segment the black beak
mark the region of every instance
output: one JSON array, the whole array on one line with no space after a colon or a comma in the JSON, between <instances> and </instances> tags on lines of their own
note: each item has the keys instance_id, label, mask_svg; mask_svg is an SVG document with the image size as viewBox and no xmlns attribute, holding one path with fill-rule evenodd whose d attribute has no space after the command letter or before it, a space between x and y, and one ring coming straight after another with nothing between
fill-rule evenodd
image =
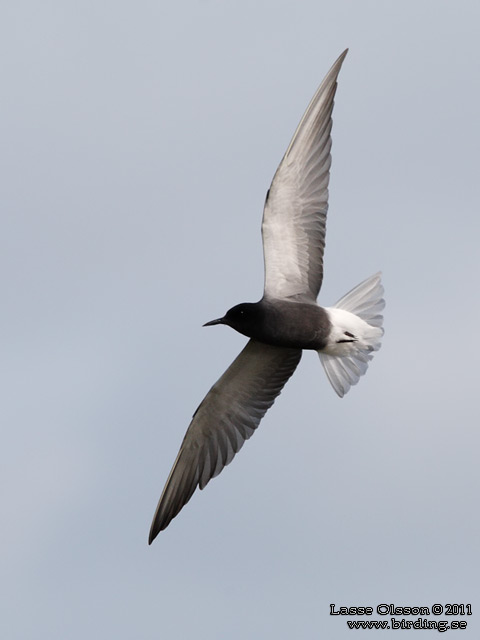
<instances>
[{"instance_id":1,"label":"black beak","mask_svg":"<svg viewBox=\"0 0 480 640\"><path fill-rule=\"evenodd\" d=\"M224 318L220 318L211 321L204 324L203 327L216 325L219 324L223 324L224 322Z\"/></svg>"}]
</instances>

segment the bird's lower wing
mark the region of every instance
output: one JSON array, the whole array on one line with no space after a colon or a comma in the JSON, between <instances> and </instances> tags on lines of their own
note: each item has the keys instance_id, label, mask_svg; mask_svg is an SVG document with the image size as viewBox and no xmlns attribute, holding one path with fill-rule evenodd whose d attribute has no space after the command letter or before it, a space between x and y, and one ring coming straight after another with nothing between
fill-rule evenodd
<instances>
[{"instance_id":1,"label":"bird's lower wing","mask_svg":"<svg viewBox=\"0 0 480 640\"><path fill-rule=\"evenodd\" d=\"M228 464L255 430L266 412L270 408L299 363L302 350L276 347L250 340L236 359L210 390L196 411L184 439L159 501L150 531L149 543L165 528L189 500L197 487L201 489Z\"/></svg>"}]
</instances>

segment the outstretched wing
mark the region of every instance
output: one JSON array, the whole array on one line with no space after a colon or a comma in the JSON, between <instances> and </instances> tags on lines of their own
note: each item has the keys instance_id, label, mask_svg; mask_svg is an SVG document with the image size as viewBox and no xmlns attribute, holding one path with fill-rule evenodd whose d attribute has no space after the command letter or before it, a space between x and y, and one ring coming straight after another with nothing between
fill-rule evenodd
<instances>
[{"instance_id":1,"label":"outstretched wing","mask_svg":"<svg viewBox=\"0 0 480 640\"><path fill-rule=\"evenodd\" d=\"M332 114L337 77L348 49L335 62L312 99L277 170L266 198L262 227L265 269L264 296L274 298L287 298L294 297L308 301L316 300L323 279L323 257L325 242L326 219L328 207L328 192L331 142Z\"/></svg>"},{"instance_id":2,"label":"outstretched wing","mask_svg":"<svg viewBox=\"0 0 480 640\"><path fill-rule=\"evenodd\" d=\"M252 435L266 412L270 408L297 366L301 356L302 350L276 347L250 340L232 364L210 390L196 411L185 436L176 460L168 478L156 510L150 531L149 544L165 528L189 500L197 487L204 488L211 478L219 474Z\"/></svg>"}]
</instances>

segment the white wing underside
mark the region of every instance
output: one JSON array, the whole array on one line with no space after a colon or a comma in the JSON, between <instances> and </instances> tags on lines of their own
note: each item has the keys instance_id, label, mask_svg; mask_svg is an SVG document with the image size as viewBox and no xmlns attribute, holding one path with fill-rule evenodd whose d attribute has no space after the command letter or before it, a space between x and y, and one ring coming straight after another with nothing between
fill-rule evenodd
<instances>
[{"instance_id":1,"label":"white wing underside","mask_svg":"<svg viewBox=\"0 0 480 640\"><path fill-rule=\"evenodd\" d=\"M331 161L331 143L332 113L337 77L348 49L339 57L330 70L311 101L274 176L265 204L262 227L265 269L264 295L268 298L295 298L311 301L316 300L323 279L323 259L328 198L329 173Z\"/></svg>"}]
</instances>

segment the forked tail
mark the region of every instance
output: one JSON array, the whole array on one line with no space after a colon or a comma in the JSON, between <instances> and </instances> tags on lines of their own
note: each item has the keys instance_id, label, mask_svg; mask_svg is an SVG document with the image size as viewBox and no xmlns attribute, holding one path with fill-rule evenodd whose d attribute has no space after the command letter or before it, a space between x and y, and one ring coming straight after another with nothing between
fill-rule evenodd
<instances>
[{"instance_id":1,"label":"forked tail","mask_svg":"<svg viewBox=\"0 0 480 640\"><path fill-rule=\"evenodd\" d=\"M347 393L351 386L357 383L362 375L366 372L369 362L373 357L372 352L380 349L383 332L383 317L381 313L385 305L383 297L384 290L381 281L380 272L362 282L344 296L332 307L326 309L332 324L331 336L326 348L318 352L327 376L337 394L342 397Z\"/></svg>"}]
</instances>

